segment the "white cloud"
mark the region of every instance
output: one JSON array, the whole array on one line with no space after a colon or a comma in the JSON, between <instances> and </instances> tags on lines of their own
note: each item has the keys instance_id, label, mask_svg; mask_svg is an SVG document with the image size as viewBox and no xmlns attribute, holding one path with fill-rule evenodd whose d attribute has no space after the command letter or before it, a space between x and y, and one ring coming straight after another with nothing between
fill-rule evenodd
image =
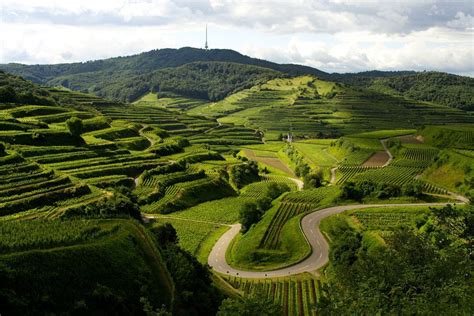
<instances>
[{"instance_id":1,"label":"white cloud","mask_svg":"<svg viewBox=\"0 0 474 316\"><path fill-rule=\"evenodd\" d=\"M474 75L474 53L470 33L437 28L433 28L428 30L407 35L397 35L375 34L366 32L348 33L339 33L334 36L334 40L331 44L301 38L297 36L293 37L285 48L264 49L259 47L246 47L245 51L252 55L256 55L261 58L270 58L282 62L296 62L309 65L331 72L346 72L370 70L376 69L383 70L435 70ZM360 39L365 39L362 43Z\"/></svg>"},{"instance_id":2,"label":"white cloud","mask_svg":"<svg viewBox=\"0 0 474 316\"><path fill-rule=\"evenodd\" d=\"M131 54L157 48L191 46L202 46L202 31L204 23L210 23L212 41L223 48L232 48L253 56L277 61L307 64L329 71L357 71L373 69L431 69L462 73L474 73L473 38L474 30L473 6L471 0L450 2L438 0L362 1L340 0L239 0L84 0L80 1L38 0L1 0L0 62L50 63L79 61Z\"/></svg>"}]
</instances>

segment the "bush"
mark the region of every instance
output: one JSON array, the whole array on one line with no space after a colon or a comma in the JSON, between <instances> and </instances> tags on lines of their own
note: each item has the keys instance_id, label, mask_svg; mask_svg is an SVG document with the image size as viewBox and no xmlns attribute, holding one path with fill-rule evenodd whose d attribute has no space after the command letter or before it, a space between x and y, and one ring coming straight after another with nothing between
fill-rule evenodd
<instances>
[{"instance_id":1,"label":"bush","mask_svg":"<svg viewBox=\"0 0 474 316\"><path fill-rule=\"evenodd\" d=\"M67 210L63 215L65 217L72 217L76 216L85 217L99 218L120 217L125 217L129 216L136 219L141 219L140 211L138 206L125 196L117 192L112 197L104 198L93 204L84 205L76 208L72 208Z\"/></svg>"},{"instance_id":2,"label":"bush","mask_svg":"<svg viewBox=\"0 0 474 316\"><path fill-rule=\"evenodd\" d=\"M82 120L76 117L72 117L66 121L66 124L68 128L71 135L76 137L80 136L83 130L83 125Z\"/></svg>"},{"instance_id":3,"label":"bush","mask_svg":"<svg viewBox=\"0 0 474 316\"><path fill-rule=\"evenodd\" d=\"M239 216L240 222L242 225L241 231L243 233L247 232L250 227L254 224L260 221L262 214L261 210L258 208L256 204L252 203L246 203L244 205L240 211Z\"/></svg>"},{"instance_id":4,"label":"bush","mask_svg":"<svg viewBox=\"0 0 474 316\"><path fill-rule=\"evenodd\" d=\"M314 172L307 174L304 178L304 187L307 188L317 188L322 186L323 176L321 171L317 171L319 172Z\"/></svg>"},{"instance_id":5,"label":"bush","mask_svg":"<svg viewBox=\"0 0 474 316\"><path fill-rule=\"evenodd\" d=\"M255 161L252 161L241 164L232 166L230 170L230 177L231 181L235 184L237 188L242 188L244 185L260 180L258 165Z\"/></svg>"}]
</instances>

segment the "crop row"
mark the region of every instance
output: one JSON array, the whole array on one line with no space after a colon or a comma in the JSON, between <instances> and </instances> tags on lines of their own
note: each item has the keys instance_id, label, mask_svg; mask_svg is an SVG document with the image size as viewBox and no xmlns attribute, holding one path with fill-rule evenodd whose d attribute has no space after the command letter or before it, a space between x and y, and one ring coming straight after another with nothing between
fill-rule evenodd
<instances>
[{"instance_id":1,"label":"crop row","mask_svg":"<svg viewBox=\"0 0 474 316\"><path fill-rule=\"evenodd\" d=\"M283 315L296 315L300 316L311 315L316 315L317 311L317 306L323 295L320 281L311 277L295 278L277 279L263 280L245 279L234 277L230 277L226 279L233 287L242 291L247 295L252 295L258 297L264 297L270 299L281 306L283 310Z\"/></svg>"},{"instance_id":2,"label":"crop row","mask_svg":"<svg viewBox=\"0 0 474 316\"><path fill-rule=\"evenodd\" d=\"M265 232L263 237L259 244L259 248L268 249L277 249L279 245L280 241L281 232L283 228L287 221L295 216L306 212L312 209L312 204L300 203L282 202L278 208L270 223Z\"/></svg>"},{"instance_id":3,"label":"crop row","mask_svg":"<svg viewBox=\"0 0 474 316\"><path fill-rule=\"evenodd\" d=\"M436 155L438 154L438 150L436 149L428 149L414 148L410 148L405 150L403 156L407 159L418 161L429 161L433 160Z\"/></svg>"},{"instance_id":4,"label":"crop row","mask_svg":"<svg viewBox=\"0 0 474 316\"><path fill-rule=\"evenodd\" d=\"M323 200L334 195L337 191L336 187L329 186L327 187L322 187L314 189L303 190L303 191L292 192L286 195L283 200L284 202L312 204L315 207Z\"/></svg>"}]
</instances>

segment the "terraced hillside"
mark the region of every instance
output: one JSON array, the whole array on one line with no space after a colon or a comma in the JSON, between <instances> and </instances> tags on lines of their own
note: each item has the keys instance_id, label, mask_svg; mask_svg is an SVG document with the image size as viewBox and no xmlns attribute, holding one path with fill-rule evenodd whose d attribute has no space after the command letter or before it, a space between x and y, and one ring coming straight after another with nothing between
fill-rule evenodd
<instances>
[{"instance_id":1,"label":"terraced hillside","mask_svg":"<svg viewBox=\"0 0 474 316\"><path fill-rule=\"evenodd\" d=\"M220 289L231 291L229 295L262 295L279 304L286 315L313 315L328 304L323 278L305 275L279 279L257 280L212 276L205 266L215 243L231 227L237 230L229 251L222 254L231 266L246 270L268 271L297 263L308 256L311 250L301 228L302 217L330 206L371 202L375 204L431 202L461 200L453 192L471 197L473 193L471 135L472 116L458 110L359 90L307 76L271 80L212 103L171 95L158 98L151 93L132 104L120 103L65 89L40 87L3 74L0 84L13 85L20 96L27 88L34 92L31 103L18 98L0 102L0 273L6 271L9 290L28 293L23 298L38 310L45 308L40 292L64 303L46 307L52 311L70 312L69 307L95 312L106 301L120 309L106 312L122 314L165 306L163 310L183 315L215 313L222 297L211 284L211 275ZM417 224L408 212L358 211L349 214L352 225L370 231L365 238L383 245L392 228L399 224ZM72 286L62 293L48 287L41 292L41 280L34 277L39 268L54 271L54 263L65 268L59 279L73 279ZM47 272L45 281L58 288L54 274ZM9 300L12 310L26 310L17 301ZM78 279L70 274L78 261L81 265ZM83 283L78 281L88 269L95 270ZM111 266L102 279L98 276L107 264ZM289 131L293 137L293 142L281 140ZM32 290L25 289L30 278L34 280ZM440 123L442 114L445 125L420 125ZM125 289L135 292L128 297ZM431 214L426 210L416 215ZM238 234L238 221L243 228Z\"/></svg>"},{"instance_id":2,"label":"terraced hillside","mask_svg":"<svg viewBox=\"0 0 474 316\"><path fill-rule=\"evenodd\" d=\"M474 123L474 117L467 112L438 105L411 100L366 90L354 88L320 80L313 77L299 77L292 79L276 79L269 82L238 93L216 103L202 105L193 108L190 113L219 118L219 122L240 124L250 127L259 129L264 132L267 139L277 139L291 130L296 137L325 138L351 134L378 129L392 129L415 128L429 124L451 124Z\"/></svg>"}]
</instances>

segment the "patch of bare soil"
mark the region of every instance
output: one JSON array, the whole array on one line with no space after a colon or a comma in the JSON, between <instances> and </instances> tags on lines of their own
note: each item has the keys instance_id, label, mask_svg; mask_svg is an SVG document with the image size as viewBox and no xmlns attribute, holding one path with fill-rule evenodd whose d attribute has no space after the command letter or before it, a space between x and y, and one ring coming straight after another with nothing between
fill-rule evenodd
<instances>
[{"instance_id":1,"label":"patch of bare soil","mask_svg":"<svg viewBox=\"0 0 474 316\"><path fill-rule=\"evenodd\" d=\"M419 144L423 142L423 138L421 135L417 136L411 135L406 135L398 137L401 141L402 142L404 143Z\"/></svg>"},{"instance_id":2,"label":"patch of bare soil","mask_svg":"<svg viewBox=\"0 0 474 316\"><path fill-rule=\"evenodd\" d=\"M282 171L293 177L295 176L292 170L286 165L277 158L267 157L262 157L256 156L254 152L250 149L246 149L244 150L246 157L247 155L248 159L263 163L277 169Z\"/></svg>"},{"instance_id":3,"label":"patch of bare soil","mask_svg":"<svg viewBox=\"0 0 474 316\"><path fill-rule=\"evenodd\" d=\"M381 167L385 165L389 160L390 158L388 154L384 151L380 151L375 153L364 162L363 165L365 167Z\"/></svg>"}]
</instances>

